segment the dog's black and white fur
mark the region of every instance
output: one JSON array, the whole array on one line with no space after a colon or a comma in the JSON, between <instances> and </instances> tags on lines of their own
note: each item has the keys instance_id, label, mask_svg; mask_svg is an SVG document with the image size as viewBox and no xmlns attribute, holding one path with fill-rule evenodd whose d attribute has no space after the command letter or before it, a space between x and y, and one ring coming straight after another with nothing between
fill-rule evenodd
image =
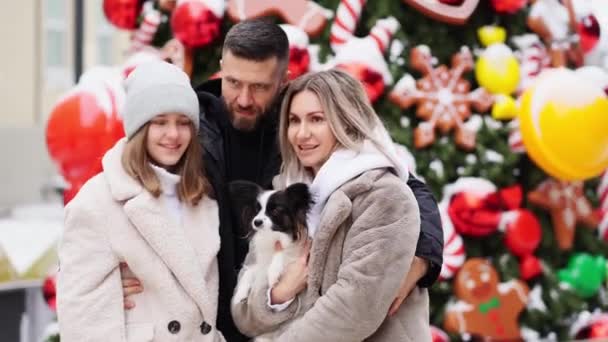
<instances>
[{"instance_id":1,"label":"dog's black and white fur","mask_svg":"<svg viewBox=\"0 0 608 342\"><path fill-rule=\"evenodd\" d=\"M264 190L256 184L248 181L234 181L229 184L230 193L233 205L242 225L251 237L249 248L248 262L243 267L232 301L238 303L247 297L254 284L262 285L265 281L270 288L278 281L285 267L300 255L303 238L308 239L306 220L307 214L313 203L312 197L307 185L302 183L296 183L283 190Z\"/></svg>"}]
</instances>

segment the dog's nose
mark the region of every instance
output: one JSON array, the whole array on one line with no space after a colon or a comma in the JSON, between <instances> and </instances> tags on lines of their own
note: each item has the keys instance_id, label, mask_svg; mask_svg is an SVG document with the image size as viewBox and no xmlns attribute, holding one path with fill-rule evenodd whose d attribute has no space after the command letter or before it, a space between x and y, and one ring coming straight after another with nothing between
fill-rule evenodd
<instances>
[{"instance_id":1,"label":"dog's nose","mask_svg":"<svg viewBox=\"0 0 608 342\"><path fill-rule=\"evenodd\" d=\"M258 228L263 224L263 220L261 219L254 219L253 222L254 227Z\"/></svg>"}]
</instances>

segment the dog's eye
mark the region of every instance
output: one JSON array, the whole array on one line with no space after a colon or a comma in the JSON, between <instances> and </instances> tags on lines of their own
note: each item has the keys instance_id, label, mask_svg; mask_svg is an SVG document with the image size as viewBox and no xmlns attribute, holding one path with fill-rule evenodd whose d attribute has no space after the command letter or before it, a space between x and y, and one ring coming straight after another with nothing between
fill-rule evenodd
<instances>
[{"instance_id":1,"label":"dog's eye","mask_svg":"<svg viewBox=\"0 0 608 342\"><path fill-rule=\"evenodd\" d=\"M256 202L255 207L255 211L256 213L260 211L262 208L260 204Z\"/></svg>"},{"instance_id":2,"label":"dog's eye","mask_svg":"<svg viewBox=\"0 0 608 342\"><path fill-rule=\"evenodd\" d=\"M281 209L277 207L278 208L274 208L271 210L271 214L274 216L280 216L281 212Z\"/></svg>"}]
</instances>

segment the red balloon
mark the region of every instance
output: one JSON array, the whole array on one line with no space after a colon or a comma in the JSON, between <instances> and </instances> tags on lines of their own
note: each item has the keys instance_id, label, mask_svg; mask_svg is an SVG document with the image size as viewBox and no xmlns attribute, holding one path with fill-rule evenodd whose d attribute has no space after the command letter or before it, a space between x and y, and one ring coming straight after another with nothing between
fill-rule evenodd
<instances>
[{"instance_id":1,"label":"red balloon","mask_svg":"<svg viewBox=\"0 0 608 342\"><path fill-rule=\"evenodd\" d=\"M372 69L367 65L360 63L352 62L354 63L342 64L337 65L336 68L341 69L357 79L363 84L369 99L372 103L379 99L382 94L383 94L385 87L383 76L378 72Z\"/></svg>"},{"instance_id":2,"label":"red balloon","mask_svg":"<svg viewBox=\"0 0 608 342\"><path fill-rule=\"evenodd\" d=\"M94 89L81 87L75 89L72 93L61 99L51 112L46 129L46 143L50 156L58 166L62 175L71 186L68 190L68 196L64 197L64 201L68 202L87 179L101 171L101 158L107 150L115 144L124 134L122 122L118 114L115 102L104 104L102 98L114 99L109 93L103 94L96 94ZM110 92L107 88L100 88L100 91Z\"/></svg>"},{"instance_id":3,"label":"red balloon","mask_svg":"<svg viewBox=\"0 0 608 342\"><path fill-rule=\"evenodd\" d=\"M591 325L589 334L588 338L592 338L591 339L603 337L604 338L608 338L608 316L605 316L600 319L599 319Z\"/></svg>"},{"instance_id":4,"label":"red balloon","mask_svg":"<svg viewBox=\"0 0 608 342\"><path fill-rule=\"evenodd\" d=\"M522 257L519 268L520 268L520 274L522 279L527 281L541 274L542 272L542 267L540 262L538 258L531 254L526 256Z\"/></svg>"},{"instance_id":5,"label":"red balloon","mask_svg":"<svg viewBox=\"0 0 608 342\"><path fill-rule=\"evenodd\" d=\"M431 325L430 328L431 328L432 342L449 342L450 340L448 335L442 330L436 327Z\"/></svg>"},{"instance_id":6,"label":"red balloon","mask_svg":"<svg viewBox=\"0 0 608 342\"><path fill-rule=\"evenodd\" d=\"M513 217L507 224L505 234L505 243L508 249L514 254L521 257L532 254L539 244L541 240L542 231L539 222L532 212L525 209L519 209L514 212Z\"/></svg>"},{"instance_id":7,"label":"red balloon","mask_svg":"<svg viewBox=\"0 0 608 342\"><path fill-rule=\"evenodd\" d=\"M220 34L221 19L212 11L200 0L192 0L179 3L172 14L171 22L171 26L174 36L188 48L198 48L207 46L217 38Z\"/></svg>"},{"instance_id":8,"label":"red balloon","mask_svg":"<svg viewBox=\"0 0 608 342\"><path fill-rule=\"evenodd\" d=\"M142 1L138 0L104 0L103 5L103 10L105 15L109 22L121 29L134 30L137 26L137 20L142 8Z\"/></svg>"},{"instance_id":9,"label":"red balloon","mask_svg":"<svg viewBox=\"0 0 608 342\"><path fill-rule=\"evenodd\" d=\"M513 14L523 8L527 5L527 0L491 0L490 2L495 11L499 13Z\"/></svg>"},{"instance_id":10,"label":"red balloon","mask_svg":"<svg viewBox=\"0 0 608 342\"><path fill-rule=\"evenodd\" d=\"M578 339L593 340L599 338L608 338L608 314L603 313L595 317L585 326L577 332L575 337Z\"/></svg>"},{"instance_id":11,"label":"red balloon","mask_svg":"<svg viewBox=\"0 0 608 342\"><path fill-rule=\"evenodd\" d=\"M288 68L289 72L289 79L292 80L308 72L310 65L310 55L308 49L295 47L290 47L290 52Z\"/></svg>"},{"instance_id":12,"label":"red balloon","mask_svg":"<svg viewBox=\"0 0 608 342\"><path fill-rule=\"evenodd\" d=\"M42 290L45 301L50 308L54 311L56 310L56 278L54 274L53 274L46 277L43 283Z\"/></svg>"},{"instance_id":13,"label":"red balloon","mask_svg":"<svg viewBox=\"0 0 608 342\"><path fill-rule=\"evenodd\" d=\"M585 53L589 52L596 46L600 39L601 31L600 26L595 15L589 14L580 20L577 29L579 34L581 47Z\"/></svg>"}]
</instances>

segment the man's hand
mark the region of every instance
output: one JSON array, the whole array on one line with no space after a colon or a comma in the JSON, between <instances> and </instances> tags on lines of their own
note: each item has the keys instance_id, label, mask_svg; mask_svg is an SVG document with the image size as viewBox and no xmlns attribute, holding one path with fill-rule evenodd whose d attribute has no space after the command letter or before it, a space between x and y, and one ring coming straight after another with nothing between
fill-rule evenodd
<instances>
[{"instance_id":1,"label":"man's hand","mask_svg":"<svg viewBox=\"0 0 608 342\"><path fill-rule=\"evenodd\" d=\"M419 279L421 279L426 273L428 269L429 265L427 260L414 256L410 269L408 273L403 280L397 296L394 300L389 309L388 315L391 316L395 314L405 299L416 285Z\"/></svg>"},{"instance_id":2,"label":"man's hand","mask_svg":"<svg viewBox=\"0 0 608 342\"><path fill-rule=\"evenodd\" d=\"M126 263L120 263L121 275L121 279L122 283L124 300L123 301L125 310L131 309L135 307L135 303L128 299L129 296L143 292L143 286L137 278L133 277L128 277L124 275L127 273L133 274L131 273Z\"/></svg>"},{"instance_id":3,"label":"man's hand","mask_svg":"<svg viewBox=\"0 0 608 342\"><path fill-rule=\"evenodd\" d=\"M298 259L289 264L285 269L279 280L271 290L270 294L271 300L271 304L282 304L294 298L299 293L305 289L307 284L308 270L308 261L310 250L310 241L308 240L304 245L302 253Z\"/></svg>"}]
</instances>

